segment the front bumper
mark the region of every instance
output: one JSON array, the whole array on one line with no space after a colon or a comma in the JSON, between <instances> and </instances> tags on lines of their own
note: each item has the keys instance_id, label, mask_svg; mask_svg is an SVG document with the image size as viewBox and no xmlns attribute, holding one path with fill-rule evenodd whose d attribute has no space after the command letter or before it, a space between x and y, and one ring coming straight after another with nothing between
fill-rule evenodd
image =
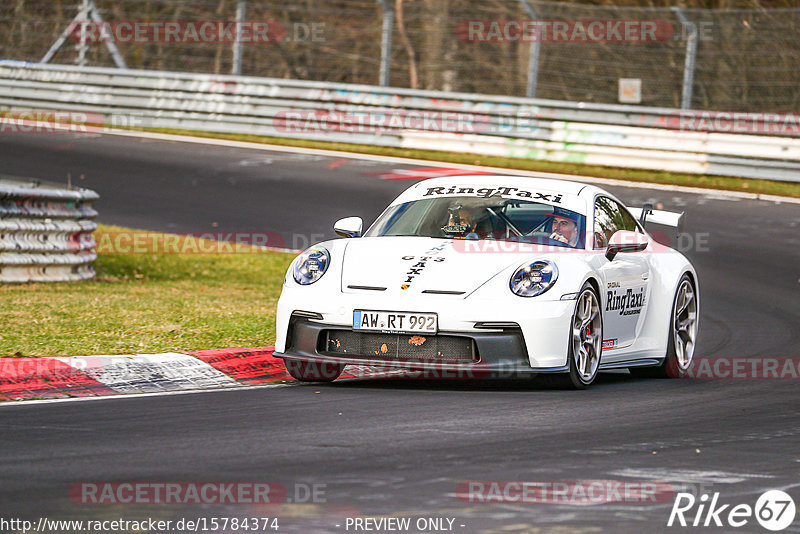
<instances>
[{"instance_id":1,"label":"front bumper","mask_svg":"<svg viewBox=\"0 0 800 534\"><path fill-rule=\"evenodd\" d=\"M325 329L352 330L353 310L401 310L409 312L433 312L438 314L440 334L467 337L474 340L480 360L470 365L510 367L540 372L565 369L570 337L570 324L575 304L574 300L545 300L518 298L466 298L428 295L405 298L401 296L338 293L333 299L328 292L308 290L314 288L286 285L279 300L276 319L275 355L303 359L325 359L341 361L345 363L371 363L363 358L353 359L340 354L331 354L319 350L319 334ZM475 328L486 323L505 323L518 325L518 328ZM311 312L317 319L298 317L298 311ZM297 324L304 334L298 338L292 330ZM383 364L386 358L375 354L374 362ZM443 366L451 365L446 362L437 362Z\"/></svg>"},{"instance_id":2,"label":"front bumper","mask_svg":"<svg viewBox=\"0 0 800 534\"><path fill-rule=\"evenodd\" d=\"M372 334L343 330L342 326L325 323L294 315L290 319L284 351L274 353L276 357L304 361L324 362L345 365L349 364L364 365L379 369L436 370L436 376L448 377L478 378L487 376L504 377L545 372L561 372L567 369L565 365L546 368L532 367L521 329L510 327L497 331L448 332L442 331L436 336L427 336ZM352 354L347 353L348 348L337 347L340 338L350 337L350 347L355 339L362 338L358 344L361 349ZM421 340L430 347L440 347L440 351L424 353L415 344ZM443 346L454 348L453 352L448 352Z\"/></svg>"}]
</instances>

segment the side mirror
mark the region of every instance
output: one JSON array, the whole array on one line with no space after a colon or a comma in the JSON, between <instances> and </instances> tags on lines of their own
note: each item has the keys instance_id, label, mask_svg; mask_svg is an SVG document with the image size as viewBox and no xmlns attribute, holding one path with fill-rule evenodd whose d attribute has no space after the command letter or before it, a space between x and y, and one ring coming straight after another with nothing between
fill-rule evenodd
<instances>
[{"instance_id":1,"label":"side mirror","mask_svg":"<svg viewBox=\"0 0 800 534\"><path fill-rule=\"evenodd\" d=\"M360 237L362 232L363 222L360 217L349 217L338 220L334 225L334 230L337 235L347 238L353 238Z\"/></svg>"},{"instance_id":2,"label":"side mirror","mask_svg":"<svg viewBox=\"0 0 800 534\"><path fill-rule=\"evenodd\" d=\"M618 253L635 252L639 252L645 250L649 243L649 239L647 235L635 231L619 230L612 235L608 246L605 255L608 260L612 261Z\"/></svg>"}]
</instances>

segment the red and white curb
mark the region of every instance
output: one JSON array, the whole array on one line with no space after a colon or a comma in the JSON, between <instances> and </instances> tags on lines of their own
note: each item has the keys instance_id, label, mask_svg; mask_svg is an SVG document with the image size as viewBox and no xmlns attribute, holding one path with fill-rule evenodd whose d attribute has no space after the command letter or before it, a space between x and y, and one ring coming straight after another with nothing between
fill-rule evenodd
<instances>
[{"instance_id":1,"label":"red and white curb","mask_svg":"<svg viewBox=\"0 0 800 534\"><path fill-rule=\"evenodd\" d=\"M281 360L273 357L273 347L228 349L180 353L65 357L21 358L0 358L0 400L44 399L119 395L236 387L274 382L290 379Z\"/></svg>"}]
</instances>

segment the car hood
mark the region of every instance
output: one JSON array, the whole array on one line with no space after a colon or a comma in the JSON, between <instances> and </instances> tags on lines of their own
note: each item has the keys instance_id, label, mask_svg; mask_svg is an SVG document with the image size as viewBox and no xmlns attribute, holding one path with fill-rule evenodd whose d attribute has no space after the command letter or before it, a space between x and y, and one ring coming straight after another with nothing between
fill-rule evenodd
<instances>
[{"instance_id":1,"label":"car hood","mask_svg":"<svg viewBox=\"0 0 800 534\"><path fill-rule=\"evenodd\" d=\"M515 268L531 257L546 258L549 254L532 252L530 247L521 252L513 250L513 246L507 247L500 243L495 244L423 237L398 236L365 238L348 240L342 264L342 291L347 293L364 292L378 292L401 295L440 294L465 297L502 271Z\"/></svg>"}]
</instances>

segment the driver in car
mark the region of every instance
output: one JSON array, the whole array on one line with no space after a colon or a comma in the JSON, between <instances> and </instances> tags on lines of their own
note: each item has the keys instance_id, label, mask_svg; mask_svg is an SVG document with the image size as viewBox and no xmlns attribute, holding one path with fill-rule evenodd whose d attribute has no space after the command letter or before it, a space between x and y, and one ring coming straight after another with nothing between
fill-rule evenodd
<instances>
[{"instance_id":1,"label":"driver in car","mask_svg":"<svg viewBox=\"0 0 800 534\"><path fill-rule=\"evenodd\" d=\"M448 210L448 221L446 226L442 227L443 232L462 238L479 238L476 229L478 221L477 209L473 208L466 208L459 204L453 204Z\"/></svg>"},{"instance_id":2,"label":"driver in car","mask_svg":"<svg viewBox=\"0 0 800 534\"><path fill-rule=\"evenodd\" d=\"M552 218L551 233L549 237L554 240L565 243L572 247L577 246L578 236L578 224L576 216L573 212L559 208L555 208L554 212L547 216Z\"/></svg>"}]
</instances>

